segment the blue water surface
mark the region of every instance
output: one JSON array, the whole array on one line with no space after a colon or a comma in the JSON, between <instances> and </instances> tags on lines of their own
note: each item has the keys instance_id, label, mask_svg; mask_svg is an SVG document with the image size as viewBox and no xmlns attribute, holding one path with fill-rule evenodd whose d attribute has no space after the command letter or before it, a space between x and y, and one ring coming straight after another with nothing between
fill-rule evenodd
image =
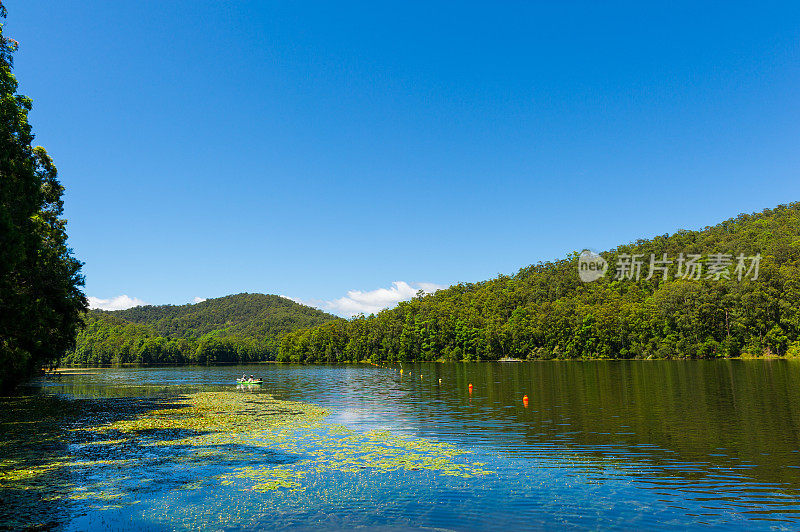
<instances>
[{"instance_id":1,"label":"blue water surface","mask_svg":"<svg viewBox=\"0 0 800 532\"><path fill-rule=\"evenodd\" d=\"M177 489L180 484L220 474L214 464L196 460L177 464L154 451L130 450L136 465L119 476L137 485L126 504L105 508L71 506L58 526L67 530L107 529L346 530L357 528L388 530L655 529L792 530L800 528L800 444L800 364L785 360L763 361L623 361L443 364L423 363L391 366L302 366L269 364L241 367L111 368L41 380L40 391L79 397L114 397L208 390L235 390L235 378L245 373L261 376L265 383L256 390L242 389L241 393L270 393L277 398L318 404L332 412L325 422L364 432L376 430L452 444L493 474L470 478L446 476L436 471L332 471L308 474L303 491L242 492L234 486L208 485L195 490ZM292 461L294 457L263 454L248 458L252 461ZM176 447L169 451L173 457L188 451ZM98 477L116 474L99 468Z\"/></svg>"}]
</instances>

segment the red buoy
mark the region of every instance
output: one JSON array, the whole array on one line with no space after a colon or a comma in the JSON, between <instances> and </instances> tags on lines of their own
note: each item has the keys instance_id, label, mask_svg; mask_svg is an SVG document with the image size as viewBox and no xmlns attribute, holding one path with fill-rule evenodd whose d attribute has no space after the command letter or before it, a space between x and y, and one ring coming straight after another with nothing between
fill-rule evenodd
<instances>
[{"instance_id":1,"label":"red buoy","mask_svg":"<svg viewBox=\"0 0 800 532\"><path fill-rule=\"evenodd\" d=\"M526 408L527 407L529 403L529 399L527 395L524 395L523 400L523 404Z\"/></svg>"},{"instance_id":2,"label":"red buoy","mask_svg":"<svg viewBox=\"0 0 800 532\"><path fill-rule=\"evenodd\" d=\"M471 394L473 390L473 386L471 382L468 387L469 393Z\"/></svg>"}]
</instances>

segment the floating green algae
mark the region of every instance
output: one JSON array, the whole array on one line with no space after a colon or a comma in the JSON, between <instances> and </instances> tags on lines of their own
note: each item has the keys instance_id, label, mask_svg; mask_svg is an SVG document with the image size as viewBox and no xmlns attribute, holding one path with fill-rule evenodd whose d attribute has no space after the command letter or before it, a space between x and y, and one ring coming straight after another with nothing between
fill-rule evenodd
<instances>
[{"instance_id":1,"label":"floating green algae","mask_svg":"<svg viewBox=\"0 0 800 532\"><path fill-rule=\"evenodd\" d=\"M0 415L3 458L0 462L0 501L7 503L0 510L0 520L19 527L69 519L69 515L89 509L99 511L130 506L157 494L197 492L224 488L253 493L294 493L316 488L311 478L332 474L350 474L367 470L378 474L398 471L428 473L467 478L491 473L479 464L463 459L466 453L451 445L377 431L361 433L323 421L329 413L316 405L278 400L264 393L200 392L171 397L140 399L128 398L72 401L45 395L15 401L16 414Z\"/></svg>"},{"instance_id":2,"label":"floating green algae","mask_svg":"<svg viewBox=\"0 0 800 532\"><path fill-rule=\"evenodd\" d=\"M132 419L117 421L109 425L97 428L96 432L112 432L124 434L146 431L187 431L235 434L275 428L290 424L297 425L307 425L320 420L329 414L324 409L305 403L277 400L266 394L246 394L235 392L199 392L179 397L164 408L148 411Z\"/></svg>"},{"instance_id":3,"label":"floating green algae","mask_svg":"<svg viewBox=\"0 0 800 532\"><path fill-rule=\"evenodd\" d=\"M434 470L443 474L467 478L489 474L480 464L458 463L453 458L466 453L451 445L417 438L404 438L385 432L360 433L341 426L324 423L323 419L328 413L323 409L309 404L277 400L266 394L244 394L229 392L201 392L180 398L179 403L187 406L177 411L173 408L151 411L134 419L117 422L101 428L96 432L111 432L116 435L139 434L157 431L167 435L174 434L180 437L152 441L146 444L154 446L187 446L203 448L196 454L210 456L214 447L243 446L247 448L263 448L300 457L289 465L269 463L232 469L216 477L225 485L237 485L236 479L249 482L237 483L241 488L259 491L283 488L294 490L304 489L301 481L307 472L341 471L353 472L368 468L386 471L407 470Z\"/></svg>"}]
</instances>

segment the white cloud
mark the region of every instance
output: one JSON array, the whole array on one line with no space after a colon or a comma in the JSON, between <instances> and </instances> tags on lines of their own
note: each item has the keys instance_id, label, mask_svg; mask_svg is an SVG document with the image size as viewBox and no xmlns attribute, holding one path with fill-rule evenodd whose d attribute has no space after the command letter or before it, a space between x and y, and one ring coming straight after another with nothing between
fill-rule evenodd
<instances>
[{"instance_id":1,"label":"white cloud","mask_svg":"<svg viewBox=\"0 0 800 532\"><path fill-rule=\"evenodd\" d=\"M132 298L127 295L121 295L107 299L103 299L91 296L87 297L89 304L89 308L92 309L111 310L111 311L128 309L137 306L146 305L147 303L135 297Z\"/></svg>"},{"instance_id":2,"label":"white cloud","mask_svg":"<svg viewBox=\"0 0 800 532\"><path fill-rule=\"evenodd\" d=\"M193 303L195 303L196 304L201 302L206 301L207 298L195 297L193 299Z\"/></svg>"},{"instance_id":3,"label":"white cloud","mask_svg":"<svg viewBox=\"0 0 800 532\"><path fill-rule=\"evenodd\" d=\"M403 301L408 300L415 296L418 290L422 289L425 293L432 293L444 287L434 283L409 283L402 281L397 281L387 288L380 288L370 291L352 290L348 291L347 295L333 301L309 301L303 303L347 317L351 317L361 313L367 314L376 313L384 309L392 307Z\"/></svg>"}]
</instances>

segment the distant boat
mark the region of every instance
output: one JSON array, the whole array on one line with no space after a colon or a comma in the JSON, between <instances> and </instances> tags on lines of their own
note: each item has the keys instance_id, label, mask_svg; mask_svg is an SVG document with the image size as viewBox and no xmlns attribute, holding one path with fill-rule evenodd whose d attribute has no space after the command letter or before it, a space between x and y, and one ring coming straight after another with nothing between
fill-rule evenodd
<instances>
[{"instance_id":1,"label":"distant boat","mask_svg":"<svg viewBox=\"0 0 800 532\"><path fill-rule=\"evenodd\" d=\"M240 384L262 384L264 380L260 379L257 379L253 380L249 379L237 379L237 383Z\"/></svg>"},{"instance_id":2,"label":"distant boat","mask_svg":"<svg viewBox=\"0 0 800 532\"><path fill-rule=\"evenodd\" d=\"M524 360L510 357L505 357L500 359L499 358L498 362L521 362Z\"/></svg>"}]
</instances>

